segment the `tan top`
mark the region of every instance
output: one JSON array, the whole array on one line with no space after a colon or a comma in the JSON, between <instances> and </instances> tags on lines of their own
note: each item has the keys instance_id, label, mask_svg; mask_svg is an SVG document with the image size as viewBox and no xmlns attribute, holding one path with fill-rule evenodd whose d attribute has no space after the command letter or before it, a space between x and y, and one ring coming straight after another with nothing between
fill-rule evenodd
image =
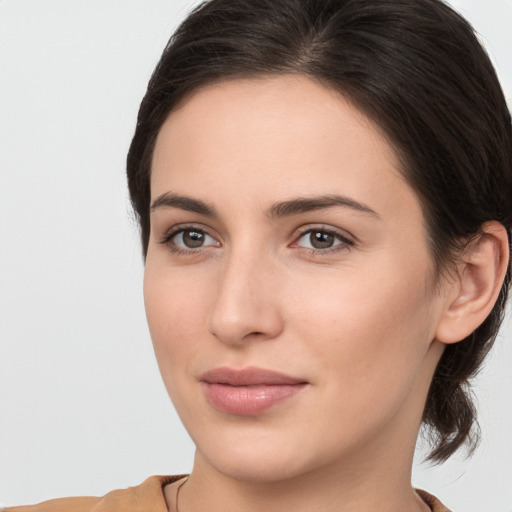
<instances>
[{"instance_id":1,"label":"tan top","mask_svg":"<svg viewBox=\"0 0 512 512\"><path fill-rule=\"evenodd\" d=\"M44 502L38 505L34 505L6 508L2 512L168 512L163 492L164 486L182 478L187 475L178 475L176 476L153 476L144 481L141 485L121 490L115 490L102 497L81 497L57 499ZM433 512L451 512L446 508L437 499L424 491L418 490L418 494L430 507Z\"/></svg>"}]
</instances>

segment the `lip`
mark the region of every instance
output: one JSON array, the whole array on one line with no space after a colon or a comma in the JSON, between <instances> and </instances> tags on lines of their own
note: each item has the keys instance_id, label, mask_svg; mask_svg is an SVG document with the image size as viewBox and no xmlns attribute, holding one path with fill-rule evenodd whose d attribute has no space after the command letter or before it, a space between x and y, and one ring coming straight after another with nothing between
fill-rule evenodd
<instances>
[{"instance_id":1,"label":"lip","mask_svg":"<svg viewBox=\"0 0 512 512\"><path fill-rule=\"evenodd\" d=\"M253 367L241 369L236 369L225 367L220 367L209 371L203 374L200 379L206 396L210 403L219 411L235 415L250 416L260 414L294 396L307 386L308 382L303 379L290 376L276 371Z\"/></svg>"}]
</instances>

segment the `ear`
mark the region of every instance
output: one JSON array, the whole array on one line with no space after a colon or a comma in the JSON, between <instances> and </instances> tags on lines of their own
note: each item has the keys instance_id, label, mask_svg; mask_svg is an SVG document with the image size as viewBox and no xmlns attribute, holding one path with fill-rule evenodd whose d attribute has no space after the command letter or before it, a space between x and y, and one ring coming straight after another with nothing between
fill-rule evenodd
<instances>
[{"instance_id":1,"label":"ear","mask_svg":"<svg viewBox=\"0 0 512 512\"><path fill-rule=\"evenodd\" d=\"M506 228L497 221L490 221L482 225L480 233L463 251L457 264L457 272L449 281L445 307L437 327L436 334L437 341L447 344L455 343L462 340L471 334L487 317L493 308L500 292L509 264L509 243Z\"/></svg>"}]
</instances>

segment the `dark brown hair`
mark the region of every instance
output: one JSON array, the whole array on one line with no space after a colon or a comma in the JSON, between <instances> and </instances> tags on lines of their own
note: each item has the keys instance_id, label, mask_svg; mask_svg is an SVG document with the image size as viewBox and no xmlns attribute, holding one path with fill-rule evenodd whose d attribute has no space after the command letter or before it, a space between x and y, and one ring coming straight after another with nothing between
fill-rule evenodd
<instances>
[{"instance_id":1,"label":"dark brown hair","mask_svg":"<svg viewBox=\"0 0 512 512\"><path fill-rule=\"evenodd\" d=\"M512 131L510 114L493 67L468 22L440 0L211 0L201 5L190 14L170 40L152 76L140 108L136 129L127 158L128 181L132 202L140 223L144 256L149 241L150 177L153 150L158 131L169 114L185 96L201 86L228 79L295 73L312 77L341 92L384 130L401 160L403 175L418 194L425 214L431 251L438 272L443 270L461 247L461 241L476 235L484 222L495 219L505 226L510 237L512 225ZM430 430L433 448L429 458L434 461L444 461L465 442L475 445L475 411L467 381L476 374L495 338L502 319L511 276L510 266L497 302L489 316L475 332L459 343L447 346L434 376L422 420Z\"/></svg>"}]
</instances>

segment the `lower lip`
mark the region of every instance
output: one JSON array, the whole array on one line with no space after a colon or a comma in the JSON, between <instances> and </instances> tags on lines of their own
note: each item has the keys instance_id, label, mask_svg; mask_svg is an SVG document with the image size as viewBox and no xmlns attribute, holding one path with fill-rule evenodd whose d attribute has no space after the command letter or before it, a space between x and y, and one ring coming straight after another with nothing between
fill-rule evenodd
<instances>
[{"instance_id":1,"label":"lower lip","mask_svg":"<svg viewBox=\"0 0 512 512\"><path fill-rule=\"evenodd\" d=\"M234 386L212 383L203 383L206 396L216 409L226 413L238 415L250 416L259 414L292 397L302 390L306 385L305 383L289 385L266 385Z\"/></svg>"}]
</instances>

